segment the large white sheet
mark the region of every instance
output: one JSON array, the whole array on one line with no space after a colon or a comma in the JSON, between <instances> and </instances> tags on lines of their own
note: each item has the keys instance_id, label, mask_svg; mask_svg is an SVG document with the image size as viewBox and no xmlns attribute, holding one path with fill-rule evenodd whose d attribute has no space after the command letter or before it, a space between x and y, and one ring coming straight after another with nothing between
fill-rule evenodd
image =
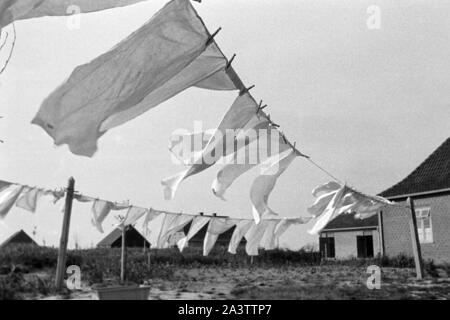
<instances>
[{"instance_id":1,"label":"large white sheet","mask_svg":"<svg viewBox=\"0 0 450 320\"><path fill-rule=\"evenodd\" d=\"M76 68L68 79L48 97L44 101L32 122L42 127L53 139L56 145L67 144L73 154L91 156L97 151L97 141L107 130L120 125L138 116L184 90L200 82L203 87L212 78L210 88L224 90L235 89L231 81L217 83L216 79L224 72L227 61L214 42L206 46L209 34L189 1L181 0L173 0L150 19L146 24L108 52L88 63Z\"/></svg>"},{"instance_id":2,"label":"large white sheet","mask_svg":"<svg viewBox=\"0 0 450 320\"><path fill-rule=\"evenodd\" d=\"M15 21L20 20L48 16L64 16L73 14L67 9L72 6L76 6L81 9L81 13L88 13L118 7L122 7L148 0L2 0L0 3L0 29Z\"/></svg>"},{"instance_id":3,"label":"large white sheet","mask_svg":"<svg viewBox=\"0 0 450 320\"><path fill-rule=\"evenodd\" d=\"M164 196L166 200L170 200L174 198L175 193L179 185L184 179L203 171L215 164L224 154L223 140L226 133L229 140L229 130L235 130L242 129L256 113L258 107L248 93L245 94L239 95L224 116L212 137L203 151L198 156L194 164L187 169L175 175L165 179L161 182L164 188Z\"/></svg>"}]
</instances>

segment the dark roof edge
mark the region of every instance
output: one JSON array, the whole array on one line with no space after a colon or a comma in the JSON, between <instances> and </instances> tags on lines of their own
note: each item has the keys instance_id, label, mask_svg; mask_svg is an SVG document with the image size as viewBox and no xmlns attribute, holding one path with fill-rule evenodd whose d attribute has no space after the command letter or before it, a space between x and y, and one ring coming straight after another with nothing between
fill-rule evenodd
<instances>
[{"instance_id":1,"label":"dark roof edge","mask_svg":"<svg viewBox=\"0 0 450 320\"><path fill-rule=\"evenodd\" d=\"M389 200L401 199L404 198L421 196L439 194L446 193L450 193L450 188L444 188L446 189L441 189L429 191L420 192L416 193L406 194L391 196L390 196L385 197Z\"/></svg>"},{"instance_id":2,"label":"dark roof edge","mask_svg":"<svg viewBox=\"0 0 450 320\"><path fill-rule=\"evenodd\" d=\"M373 226L357 227L348 227L342 228L324 229L320 232L329 232L334 231L332 232L343 231L354 231L361 230L372 229L376 229L378 228L378 224L377 226Z\"/></svg>"}]
</instances>

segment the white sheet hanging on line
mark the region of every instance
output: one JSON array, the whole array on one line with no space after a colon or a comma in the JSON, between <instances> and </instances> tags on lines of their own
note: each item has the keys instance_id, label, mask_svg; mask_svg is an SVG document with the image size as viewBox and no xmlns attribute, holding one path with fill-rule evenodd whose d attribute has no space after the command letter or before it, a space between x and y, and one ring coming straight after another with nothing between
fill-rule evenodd
<instances>
[{"instance_id":1,"label":"white sheet hanging on line","mask_svg":"<svg viewBox=\"0 0 450 320\"><path fill-rule=\"evenodd\" d=\"M253 220L242 220L238 222L230 240L228 251L228 252L232 254L236 254L237 249L242 239L248 231L255 223Z\"/></svg>"},{"instance_id":2,"label":"white sheet hanging on line","mask_svg":"<svg viewBox=\"0 0 450 320\"><path fill-rule=\"evenodd\" d=\"M82 13L94 12L117 7L123 7L147 0L74 0L2 0L0 3L0 29L15 21L39 17L50 16L63 16L72 15L73 11L68 9L78 7Z\"/></svg>"},{"instance_id":3,"label":"white sheet hanging on line","mask_svg":"<svg viewBox=\"0 0 450 320\"><path fill-rule=\"evenodd\" d=\"M38 200L43 194L42 190L38 188L25 187L22 193L19 197L16 202L16 206L22 209L26 210L30 212L35 213L37 205Z\"/></svg>"},{"instance_id":4,"label":"white sheet hanging on line","mask_svg":"<svg viewBox=\"0 0 450 320\"><path fill-rule=\"evenodd\" d=\"M205 148L209 141L213 137L213 133L206 132L199 132L179 134L172 136L169 142L169 151L179 160L184 164L189 165L193 164L194 155L200 152Z\"/></svg>"},{"instance_id":5,"label":"white sheet hanging on line","mask_svg":"<svg viewBox=\"0 0 450 320\"><path fill-rule=\"evenodd\" d=\"M153 210L152 208L148 210L148 211L143 222L142 229L143 227L143 235L147 237L150 235L150 231L148 227L148 224L154 219L159 216L162 212L161 211Z\"/></svg>"},{"instance_id":6,"label":"white sheet hanging on line","mask_svg":"<svg viewBox=\"0 0 450 320\"><path fill-rule=\"evenodd\" d=\"M257 224L253 224L246 234L245 233L245 238L247 242L245 248L247 255L254 256L258 255L258 250L260 246L261 242L266 231L269 226L277 223L277 220L262 220Z\"/></svg>"},{"instance_id":7,"label":"white sheet hanging on line","mask_svg":"<svg viewBox=\"0 0 450 320\"><path fill-rule=\"evenodd\" d=\"M315 204L307 210L317 218L317 219L312 229L308 231L311 234L318 234L330 222L340 215L345 213L352 212L358 213L360 211L364 214L364 218L370 216L370 213L374 213L382 207L388 205L392 205L393 203L386 199L378 196L369 196L355 190L345 185L336 190L337 185L335 182L320 186L313 191L313 195L317 197L320 192L328 192L318 198ZM321 211L319 211L323 208L326 203L326 207Z\"/></svg>"},{"instance_id":8,"label":"white sheet hanging on line","mask_svg":"<svg viewBox=\"0 0 450 320\"><path fill-rule=\"evenodd\" d=\"M204 239L203 250L203 256L207 256L213 248L219 236L233 227L241 220L234 219L222 218L212 218L210 222Z\"/></svg>"},{"instance_id":9,"label":"white sheet hanging on line","mask_svg":"<svg viewBox=\"0 0 450 320\"><path fill-rule=\"evenodd\" d=\"M131 206L128 210L124 220L123 219L122 226L127 226L132 225L149 211L147 210L149 209L137 207Z\"/></svg>"},{"instance_id":10,"label":"white sheet hanging on line","mask_svg":"<svg viewBox=\"0 0 450 320\"><path fill-rule=\"evenodd\" d=\"M297 156L296 150L287 150L280 154L272 157L263 163L262 173L255 179L251 187L250 194L251 201L253 206L252 211L256 224L260 222L262 216L267 215L277 215L268 207L268 199L270 194L274 188L277 180L280 176Z\"/></svg>"},{"instance_id":11,"label":"white sheet hanging on line","mask_svg":"<svg viewBox=\"0 0 450 320\"><path fill-rule=\"evenodd\" d=\"M261 139L267 139L268 143L259 143L258 140L248 144L245 149L238 153L238 155L234 154L228 156L223 167L217 174L215 179L212 184L212 190L213 194L225 201L224 195L226 191L238 177L265 161L266 159L290 149L289 145L285 143L281 136L279 135L277 130L267 127L267 135ZM273 136L278 136L278 144L274 143ZM257 153L257 158L254 162L254 153Z\"/></svg>"},{"instance_id":12,"label":"white sheet hanging on line","mask_svg":"<svg viewBox=\"0 0 450 320\"><path fill-rule=\"evenodd\" d=\"M177 245L181 253L188 245L189 240L193 237L210 221L210 217L206 217L198 216L200 217L195 217L192 221L188 234L177 242Z\"/></svg>"},{"instance_id":13,"label":"white sheet hanging on line","mask_svg":"<svg viewBox=\"0 0 450 320\"><path fill-rule=\"evenodd\" d=\"M11 184L3 182L1 182L0 185L0 220L4 219L14 204L21 193L24 187L20 185Z\"/></svg>"},{"instance_id":14,"label":"white sheet hanging on line","mask_svg":"<svg viewBox=\"0 0 450 320\"><path fill-rule=\"evenodd\" d=\"M177 214L165 213L165 215L161 228L157 243L157 248L168 248L168 242L173 235L181 230L192 220L194 216L185 215L181 214Z\"/></svg>"},{"instance_id":15,"label":"white sheet hanging on line","mask_svg":"<svg viewBox=\"0 0 450 320\"><path fill-rule=\"evenodd\" d=\"M94 227L96 227L99 232L104 233L103 229L102 224L112 209L113 210L123 210L129 208L128 202L122 203L115 203L107 201L96 199L93 204L91 211L92 211L93 217L91 221Z\"/></svg>"},{"instance_id":16,"label":"white sheet hanging on line","mask_svg":"<svg viewBox=\"0 0 450 320\"><path fill-rule=\"evenodd\" d=\"M215 164L220 157L226 155L223 151L223 142L225 134L227 134L227 130L238 130L243 128L254 115L258 107L248 93L238 96L223 118L216 130L214 135L208 143L204 150L199 155L194 164L187 169L175 175L161 181L164 189L164 196L166 200L170 200L174 198L175 193L179 185L184 179L203 171Z\"/></svg>"},{"instance_id":17,"label":"white sheet hanging on line","mask_svg":"<svg viewBox=\"0 0 450 320\"><path fill-rule=\"evenodd\" d=\"M70 77L45 100L32 123L41 126L53 139L56 145L68 144L71 152L78 155L91 156L97 151L97 141L107 130L120 125L138 116L184 90L200 82L204 83L211 77L216 78L218 73L224 73L227 61L213 41L206 47L209 37L206 29L189 1L183 0L173 0L150 19L150 21L108 52L90 62L75 69ZM213 88L220 90L228 90L235 89L230 80L225 87Z\"/></svg>"}]
</instances>

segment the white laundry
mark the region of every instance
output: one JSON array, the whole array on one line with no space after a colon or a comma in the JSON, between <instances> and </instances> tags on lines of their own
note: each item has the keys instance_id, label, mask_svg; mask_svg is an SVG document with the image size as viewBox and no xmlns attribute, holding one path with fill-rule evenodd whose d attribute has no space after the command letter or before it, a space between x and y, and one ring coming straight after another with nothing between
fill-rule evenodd
<instances>
[{"instance_id":1,"label":"white laundry","mask_svg":"<svg viewBox=\"0 0 450 320\"><path fill-rule=\"evenodd\" d=\"M255 256L258 255L258 250L260 246L261 242L262 239L266 231L270 224L272 224L274 220L261 220L258 224L254 223L245 235L245 238L247 242L246 245L245 249L247 254L251 256Z\"/></svg>"},{"instance_id":2,"label":"white laundry","mask_svg":"<svg viewBox=\"0 0 450 320\"><path fill-rule=\"evenodd\" d=\"M262 238L261 239L260 246L266 250L272 250L276 248L276 236L275 231L280 221L279 219L273 220L267 220L267 226Z\"/></svg>"},{"instance_id":3,"label":"white laundry","mask_svg":"<svg viewBox=\"0 0 450 320\"><path fill-rule=\"evenodd\" d=\"M204 239L203 250L203 256L207 256L213 248L219 236L233 227L241 220L234 219L222 218L212 218L210 222Z\"/></svg>"},{"instance_id":4,"label":"white laundry","mask_svg":"<svg viewBox=\"0 0 450 320\"><path fill-rule=\"evenodd\" d=\"M171 236L177 232L183 229L193 218L193 216L178 214L165 213L165 216L161 228L157 243L157 248L168 248L168 242Z\"/></svg>"},{"instance_id":5,"label":"white laundry","mask_svg":"<svg viewBox=\"0 0 450 320\"><path fill-rule=\"evenodd\" d=\"M214 133L205 132L201 132L189 133L177 134L174 136L172 136L169 142L169 150L174 156L184 164L188 165L192 164L196 154L200 152L205 148L209 141L213 136Z\"/></svg>"},{"instance_id":6,"label":"white laundry","mask_svg":"<svg viewBox=\"0 0 450 320\"><path fill-rule=\"evenodd\" d=\"M232 254L236 254L236 251L242 239L246 234L248 231L255 223L253 220L242 220L238 222L230 240L229 249L228 247L228 252Z\"/></svg>"},{"instance_id":7,"label":"white laundry","mask_svg":"<svg viewBox=\"0 0 450 320\"><path fill-rule=\"evenodd\" d=\"M35 213L37 205L38 200L43 194L42 190L38 188L25 187L15 204L22 209Z\"/></svg>"},{"instance_id":8,"label":"white laundry","mask_svg":"<svg viewBox=\"0 0 450 320\"><path fill-rule=\"evenodd\" d=\"M393 203L384 198L377 196L369 196L355 190L345 185L334 191L331 191L337 186L334 182L331 188L322 188L319 186L313 194L316 196L321 192L329 192L324 195L319 196L319 197L314 205L308 209L317 219L309 234L317 234L330 222L340 215L349 212L357 212L356 217L362 218L366 218L376 213L377 210L386 205L392 205ZM321 211L324 206L326 207Z\"/></svg>"},{"instance_id":9,"label":"white laundry","mask_svg":"<svg viewBox=\"0 0 450 320\"><path fill-rule=\"evenodd\" d=\"M91 210L93 214L93 217L91 221L93 225L97 228L99 232L103 233L104 231L102 225L103 222L110 212L112 210L123 210L129 208L128 202L122 203L115 203L97 199L95 200Z\"/></svg>"},{"instance_id":10,"label":"white laundry","mask_svg":"<svg viewBox=\"0 0 450 320\"><path fill-rule=\"evenodd\" d=\"M0 220L4 219L14 204L21 193L24 187L20 185L10 184L7 187L7 183L0 182Z\"/></svg>"},{"instance_id":11,"label":"white laundry","mask_svg":"<svg viewBox=\"0 0 450 320\"><path fill-rule=\"evenodd\" d=\"M277 131L268 128L267 135L264 139L267 139L269 143L262 144L258 142L259 140L249 143L236 157L236 153L228 156L223 167L217 174L215 179L212 184L212 190L213 194L225 201L224 195L226 191L238 177L266 160L266 156L270 157L288 150L291 147L285 143ZM276 150L272 145L272 141L273 132L276 132L278 136L278 147ZM255 162L254 157L255 152L257 155Z\"/></svg>"},{"instance_id":12,"label":"white laundry","mask_svg":"<svg viewBox=\"0 0 450 320\"><path fill-rule=\"evenodd\" d=\"M133 224L148 212L148 209L138 207L131 206L128 210L124 220L123 219L122 225L125 226L133 225Z\"/></svg>"},{"instance_id":13,"label":"white laundry","mask_svg":"<svg viewBox=\"0 0 450 320\"><path fill-rule=\"evenodd\" d=\"M210 217L204 217L200 216L194 218L190 227L188 234L177 242L177 245L181 253L188 245L189 240L193 237L210 221Z\"/></svg>"},{"instance_id":14,"label":"white laundry","mask_svg":"<svg viewBox=\"0 0 450 320\"><path fill-rule=\"evenodd\" d=\"M172 200L179 185L183 180L204 170L214 165L217 160L224 155L223 149L223 142L225 134L227 134L227 130L233 130L242 129L254 115L258 106L248 93L238 96L223 118L216 130L214 135L208 143L208 144L195 161L195 163L185 170L175 175L165 179L161 182L164 188L164 196L166 200Z\"/></svg>"},{"instance_id":15,"label":"white laundry","mask_svg":"<svg viewBox=\"0 0 450 320\"><path fill-rule=\"evenodd\" d=\"M216 84L217 77L224 72L227 61L213 40L207 47L210 36L189 0L171 0L142 27L109 51L90 62L75 69L69 78L50 95L42 104L32 123L40 126L52 137L56 145L68 144L71 152L78 155L91 156L96 152L98 139L108 130L124 123L138 116L184 90L200 82L203 87L210 77L214 78L211 88ZM226 90L236 89L230 80L227 86L213 89Z\"/></svg>"},{"instance_id":16,"label":"white laundry","mask_svg":"<svg viewBox=\"0 0 450 320\"><path fill-rule=\"evenodd\" d=\"M74 13L68 9L72 6L80 9L81 13L85 13L99 11L116 7L122 7L146 0L74 0L2 0L0 3L0 29L15 21L20 20L48 16L66 16Z\"/></svg>"},{"instance_id":17,"label":"white laundry","mask_svg":"<svg viewBox=\"0 0 450 320\"><path fill-rule=\"evenodd\" d=\"M263 163L262 173L255 179L251 187L250 194L251 201L253 206L252 211L256 224L258 224L263 215L274 215L275 213L268 207L268 199L270 194L274 188L278 178L287 168L293 160L297 157L297 153L293 150L287 150L280 154L272 157Z\"/></svg>"},{"instance_id":18,"label":"white laundry","mask_svg":"<svg viewBox=\"0 0 450 320\"><path fill-rule=\"evenodd\" d=\"M143 232L144 236L148 237L150 235L150 231L148 227L148 224L154 219L159 216L162 212L161 211L153 210L152 208L148 210L148 211L143 222Z\"/></svg>"}]
</instances>

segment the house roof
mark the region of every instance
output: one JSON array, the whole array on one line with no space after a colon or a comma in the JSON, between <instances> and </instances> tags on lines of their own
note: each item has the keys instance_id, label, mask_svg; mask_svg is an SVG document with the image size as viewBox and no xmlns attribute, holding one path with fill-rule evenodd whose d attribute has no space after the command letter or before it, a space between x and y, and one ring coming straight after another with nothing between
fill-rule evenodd
<instances>
[{"instance_id":1,"label":"house roof","mask_svg":"<svg viewBox=\"0 0 450 320\"><path fill-rule=\"evenodd\" d=\"M122 230L118 228L116 228L113 230L104 238L96 245L98 246L110 246L118 239L122 236ZM127 231L127 233L133 230L139 234L144 240L145 238L137 229L132 226L131 225Z\"/></svg>"},{"instance_id":2,"label":"house roof","mask_svg":"<svg viewBox=\"0 0 450 320\"><path fill-rule=\"evenodd\" d=\"M368 218L364 219L355 218L355 213L350 213L346 214L342 214L327 224L323 231L339 229L357 229L374 228L378 226L378 219L377 215L372 216Z\"/></svg>"},{"instance_id":3,"label":"house roof","mask_svg":"<svg viewBox=\"0 0 450 320\"><path fill-rule=\"evenodd\" d=\"M9 244L31 244L38 245L33 238L32 238L23 230L19 230L13 234L0 244L0 248L1 248Z\"/></svg>"},{"instance_id":4,"label":"house roof","mask_svg":"<svg viewBox=\"0 0 450 320\"><path fill-rule=\"evenodd\" d=\"M449 138L440 146L408 176L398 183L381 193L380 195L388 198L392 197L416 194L450 189L450 138Z\"/></svg>"}]
</instances>

